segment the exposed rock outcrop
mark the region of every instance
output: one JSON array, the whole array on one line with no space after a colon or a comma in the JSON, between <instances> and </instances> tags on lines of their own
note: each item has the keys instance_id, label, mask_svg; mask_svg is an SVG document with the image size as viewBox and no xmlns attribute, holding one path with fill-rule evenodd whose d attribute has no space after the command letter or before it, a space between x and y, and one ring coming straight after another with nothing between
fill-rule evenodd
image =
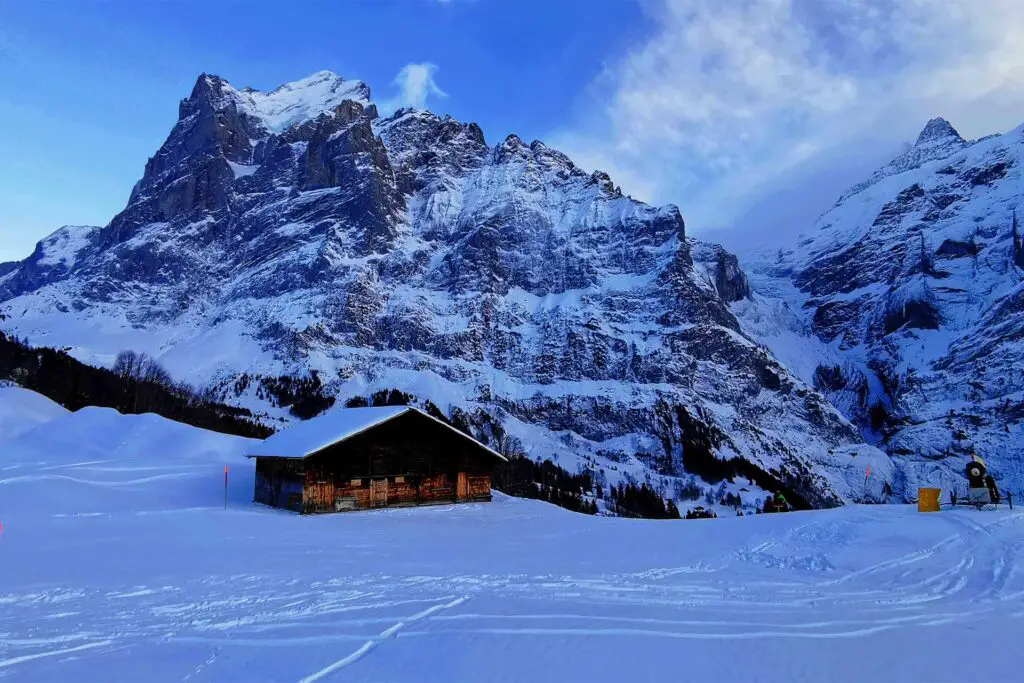
<instances>
[{"instance_id":1,"label":"exposed rock outcrop","mask_svg":"<svg viewBox=\"0 0 1024 683\"><path fill-rule=\"evenodd\" d=\"M888 457L863 442L856 429L817 392L793 376L742 331L728 304L750 297L750 287L735 257L719 247L690 241L676 206L652 207L624 196L606 173L586 173L557 150L510 135L491 147L478 125L407 108L380 119L365 85L322 73L268 93L236 89L219 77L201 75L166 142L148 164L125 209L107 226L60 250L71 257L51 268L59 236L41 243L36 255L0 274L0 307L10 315L5 324L37 342L72 346L85 358L105 360L127 345L155 354L178 377L219 388L230 399L261 406L259 383L234 384L237 376L317 373L327 389L343 397L394 387L450 410L491 412L537 456L559 457L564 466L591 468L610 480L649 477L670 493L671 478L685 474L686 451L698 434L714 434L700 443L716 458L746 463L730 471L756 473L762 487L781 486L812 506L888 496L895 475ZM871 463L879 479L865 489L863 467Z\"/></svg>"}]
</instances>

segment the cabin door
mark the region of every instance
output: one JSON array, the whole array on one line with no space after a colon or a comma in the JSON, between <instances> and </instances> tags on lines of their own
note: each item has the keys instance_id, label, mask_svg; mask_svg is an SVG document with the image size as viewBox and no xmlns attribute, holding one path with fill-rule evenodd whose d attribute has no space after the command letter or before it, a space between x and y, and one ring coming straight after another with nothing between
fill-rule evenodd
<instances>
[{"instance_id":1,"label":"cabin door","mask_svg":"<svg viewBox=\"0 0 1024 683\"><path fill-rule=\"evenodd\" d=\"M468 480L467 472L459 472L457 479L457 499L465 499L469 497Z\"/></svg>"},{"instance_id":2,"label":"cabin door","mask_svg":"<svg viewBox=\"0 0 1024 683\"><path fill-rule=\"evenodd\" d=\"M387 505L388 495L388 483L387 479L382 479L378 480L371 480L370 487L370 503L372 507L381 507Z\"/></svg>"}]
</instances>

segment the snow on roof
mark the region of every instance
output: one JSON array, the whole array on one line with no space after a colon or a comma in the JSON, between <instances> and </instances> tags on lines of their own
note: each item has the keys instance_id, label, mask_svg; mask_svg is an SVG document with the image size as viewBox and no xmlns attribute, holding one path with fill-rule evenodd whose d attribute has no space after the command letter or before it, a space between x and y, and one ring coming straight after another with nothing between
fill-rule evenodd
<instances>
[{"instance_id":1,"label":"snow on roof","mask_svg":"<svg viewBox=\"0 0 1024 683\"><path fill-rule=\"evenodd\" d=\"M271 436L248 450L247 457L273 457L304 458L314 454L336 443L343 441L408 412L415 412L441 425L504 461L504 456L444 422L412 406L384 406L379 407L336 408L320 416L293 425Z\"/></svg>"}]
</instances>

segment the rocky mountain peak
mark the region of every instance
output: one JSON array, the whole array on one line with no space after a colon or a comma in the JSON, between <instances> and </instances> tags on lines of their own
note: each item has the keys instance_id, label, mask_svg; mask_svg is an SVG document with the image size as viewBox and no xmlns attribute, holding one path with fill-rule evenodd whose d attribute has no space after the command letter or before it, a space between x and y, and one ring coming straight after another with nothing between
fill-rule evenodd
<instances>
[{"instance_id":1,"label":"rocky mountain peak","mask_svg":"<svg viewBox=\"0 0 1024 683\"><path fill-rule=\"evenodd\" d=\"M942 117L937 117L929 120L919 135L916 141L915 148L938 141L956 140L962 143L964 140L950 123Z\"/></svg>"},{"instance_id":2,"label":"rocky mountain peak","mask_svg":"<svg viewBox=\"0 0 1024 683\"><path fill-rule=\"evenodd\" d=\"M0 302L11 329L32 329L35 338L85 348L95 358L110 358L125 347L124 333L90 334L99 321L122 320L141 332L138 350L152 351L144 339L161 340L160 359L176 377L229 393L240 403L265 407L278 377L307 376L314 368L327 391L341 402L361 392L392 388L490 422L516 424L533 457L559 459L563 466L598 471L609 485L658 473L667 488L686 473L719 472L717 461L745 460L742 471L768 490L784 490L815 506L865 498L864 478L845 474L869 460L880 474L893 468L886 455L864 444L851 424L741 332L729 306L749 303L749 286L734 256L707 246L695 264L681 214L675 206L652 207L622 195L606 172L586 173L556 149L510 135L489 148L479 125L408 108L378 119L366 86L325 71L269 91L236 88L222 78L203 73L165 142L149 162L126 207L105 229L55 233L34 257L0 270ZM212 339L231 339L232 352L210 354ZM886 497L881 474L871 499ZM236 381L246 371L257 384Z\"/></svg>"},{"instance_id":3,"label":"rocky mountain peak","mask_svg":"<svg viewBox=\"0 0 1024 683\"><path fill-rule=\"evenodd\" d=\"M949 122L940 117L930 119L919 135L914 145L905 149L887 164L877 170L866 180L851 187L840 196L837 206L852 196L875 184L884 178L900 174L937 160L942 159L961 150L968 144L952 126Z\"/></svg>"},{"instance_id":4,"label":"rocky mountain peak","mask_svg":"<svg viewBox=\"0 0 1024 683\"><path fill-rule=\"evenodd\" d=\"M604 191L616 197L622 196L620 188L614 185L613 181L607 173L600 170L595 170L590 177L590 183L596 184Z\"/></svg>"},{"instance_id":5,"label":"rocky mountain peak","mask_svg":"<svg viewBox=\"0 0 1024 683\"><path fill-rule=\"evenodd\" d=\"M204 72L197 79L188 97L181 100L179 104L179 121L187 118L205 105L208 109L213 110L221 109L224 98L224 89L230 86L226 81L215 75L208 74Z\"/></svg>"},{"instance_id":6,"label":"rocky mountain peak","mask_svg":"<svg viewBox=\"0 0 1024 683\"><path fill-rule=\"evenodd\" d=\"M521 152L525 151L526 147L525 143L514 133L509 133L501 145L502 150L516 151Z\"/></svg>"},{"instance_id":7,"label":"rocky mountain peak","mask_svg":"<svg viewBox=\"0 0 1024 683\"><path fill-rule=\"evenodd\" d=\"M180 104L179 118L184 119L205 102L215 111L233 111L252 120L268 134L279 134L293 126L326 114L331 114L346 101L355 102L367 108L371 106L370 88L360 81L346 80L330 71L321 71L302 79L281 85L267 92L248 87L237 89L226 80L218 76L204 73L199 76L190 96Z\"/></svg>"},{"instance_id":8,"label":"rocky mountain peak","mask_svg":"<svg viewBox=\"0 0 1024 683\"><path fill-rule=\"evenodd\" d=\"M219 92L227 82L217 75L203 72L199 75L187 100L194 101L203 96L212 92Z\"/></svg>"},{"instance_id":9,"label":"rocky mountain peak","mask_svg":"<svg viewBox=\"0 0 1024 683\"><path fill-rule=\"evenodd\" d=\"M1024 410L1019 399L1024 391L1024 288L1018 268L1024 265L1019 219L1022 157L1018 134L1009 133L965 142L947 121L937 117L928 122L915 145L847 193L792 250L754 267L753 288L757 294L778 297L796 315L795 324L763 326L776 308L739 318L752 330L769 330L759 338L817 385L868 437L901 459L908 479L959 488L964 460L973 450L986 459L1000 486L1018 488L1024 481ZM793 343L791 334L804 328L813 334L811 347Z\"/></svg>"}]
</instances>

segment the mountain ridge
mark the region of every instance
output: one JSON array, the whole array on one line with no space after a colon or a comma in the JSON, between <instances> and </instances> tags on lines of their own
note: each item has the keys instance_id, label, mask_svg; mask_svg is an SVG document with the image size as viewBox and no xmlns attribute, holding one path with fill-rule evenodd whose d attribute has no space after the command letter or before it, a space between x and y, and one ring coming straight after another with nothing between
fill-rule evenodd
<instances>
[{"instance_id":1,"label":"mountain ridge","mask_svg":"<svg viewBox=\"0 0 1024 683\"><path fill-rule=\"evenodd\" d=\"M892 461L872 446L820 394L794 377L744 332L729 306L751 296L745 274L726 250L690 239L677 206L652 207L625 196L604 172L585 173L560 151L510 135L489 147L479 126L417 110L402 110L382 119L358 86L356 100L294 96L311 116L275 133L219 78L203 75L179 109L179 120L147 166L123 211L79 243L49 242L0 278L0 304L10 317L4 325L38 343L71 347L72 352L101 365L126 346L153 354L174 373L233 401L273 412L259 383L240 386L235 378L314 374L339 400L393 388L471 416L480 438L496 438L495 419L504 433L520 439L534 458L553 457L563 466L592 470L597 482L649 481L670 498L697 469L741 473L749 496L780 486L813 506L900 496ZM864 467L877 474L866 482Z\"/></svg>"},{"instance_id":2,"label":"mountain ridge","mask_svg":"<svg viewBox=\"0 0 1024 683\"><path fill-rule=\"evenodd\" d=\"M924 127L916 145L843 194L837 202L795 246L750 261L753 290L793 314L795 323L787 332L751 314L745 328L786 358L785 343L806 345L799 375L819 388L875 443L894 457L909 486L934 485L961 489L963 460L974 450L987 459L1004 486L1024 487L1024 456L1021 421L1024 416L1024 379L1019 368L1024 356L1024 271L1017 215L1022 199L1020 175L1024 126L968 143L944 119L933 119Z\"/></svg>"}]
</instances>

